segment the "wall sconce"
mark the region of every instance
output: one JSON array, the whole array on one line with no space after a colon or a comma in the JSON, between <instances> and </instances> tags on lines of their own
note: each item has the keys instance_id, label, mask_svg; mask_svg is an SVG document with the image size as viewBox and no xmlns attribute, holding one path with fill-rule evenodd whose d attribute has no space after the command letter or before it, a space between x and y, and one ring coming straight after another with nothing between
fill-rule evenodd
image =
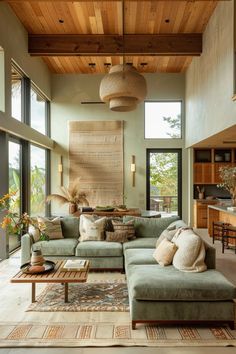
<instances>
[{"instance_id":1,"label":"wall sconce","mask_svg":"<svg viewBox=\"0 0 236 354\"><path fill-rule=\"evenodd\" d=\"M135 157L136 156L132 155L132 160L130 168L131 169L132 177L132 185L134 188L135 184L135 174L136 170Z\"/></svg>"},{"instance_id":2,"label":"wall sconce","mask_svg":"<svg viewBox=\"0 0 236 354\"><path fill-rule=\"evenodd\" d=\"M58 165L58 171L60 175L60 186L63 186L63 158L61 155L60 158Z\"/></svg>"}]
</instances>

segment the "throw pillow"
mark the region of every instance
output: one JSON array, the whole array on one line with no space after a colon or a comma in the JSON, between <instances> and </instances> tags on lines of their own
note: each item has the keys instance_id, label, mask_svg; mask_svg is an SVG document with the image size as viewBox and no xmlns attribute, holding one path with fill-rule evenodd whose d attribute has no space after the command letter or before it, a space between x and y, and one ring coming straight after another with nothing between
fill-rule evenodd
<instances>
[{"instance_id":1,"label":"throw pillow","mask_svg":"<svg viewBox=\"0 0 236 354\"><path fill-rule=\"evenodd\" d=\"M153 256L158 263L162 266L170 265L171 264L176 251L177 251L177 247L176 245L165 238L166 239L163 239L159 245L155 250L153 254Z\"/></svg>"},{"instance_id":2,"label":"throw pillow","mask_svg":"<svg viewBox=\"0 0 236 354\"><path fill-rule=\"evenodd\" d=\"M33 225L29 225L28 232L33 238L34 242L38 242L40 238L40 234L38 229L36 229Z\"/></svg>"},{"instance_id":3,"label":"throw pillow","mask_svg":"<svg viewBox=\"0 0 236 354\"><path fill-rule=\"evenodd\" d=\"M104 240L104 231L105 227L106 217L97 218L92 215L81 215L80 218L80 228L79 226L80 232L80 236L79 240L80 242L87 241L97 241Z\"/></svg>"},{"instance_id":4,"label":"throw pillow","mask_svg":"<svg viewBox=\"0 0 236 354\"><path fill-rule=\"evenodd\" d=\"M37 218L38 224L44 224L45 226L45 233L49 238L49 240L58 239L62 239L64 238L62 232L60 217L55 218L51 220L50 220L47 218L41 217L39 217Z\"/></svg>"},{"instance_id":5,"label":"throw pillow","mask_svg":"<svg viewBox=\"0 0 236 354\"><path fill-rule=\"evenodd\" d=\"M118 242L123 243L129 241L128 235L126 231L125 232L119 231L120 232L114 231L116 232L111 232L107 231L106 234L106 241L111 242Z\"/></svg>"},{"instance_id":6,"label":"throw pillow","mask_svg":"<svg viewBox=\"0 0 236 354\"><path fill-rule=\"evenodd\" d=\"M123 235L124 231L127 235L127 238L130 239L130 240L135 238L135 234L134 221L132 220L128 220L130 221L124 222L120 221L112 220L112 224L115 232L118 233L122 233Z\"/></svg>"},{"instance_id":7,"label":"throw pillow","mask_svg":"<svg viewBox=\"0 0 236 354\"><path fill-rule=\"evenodd\" d=\"M194 233L192 229L187 229L180 232L176 234L172 240L176 245L178 249L174 256L173 260L173 264L175 268L179 269L180 271L189 272L204 272L207 268L205 262L204 263L205 257L205 248L204 243L200 236Z\"/></svg>"},{"instance_id":8,"label":"throw pillow","mask_svg":"<svg viewBox=\"0 0 236 354\"><path fill-rule=\"evenodd\" d=\"M158 247L162 241L164 239L168 239L166 240L172 241L172 239L177 231L176 229L172 230L169 230L167 229L163 231L157 240L156 245L156 247Z\"/></svg>"}]
</instances>

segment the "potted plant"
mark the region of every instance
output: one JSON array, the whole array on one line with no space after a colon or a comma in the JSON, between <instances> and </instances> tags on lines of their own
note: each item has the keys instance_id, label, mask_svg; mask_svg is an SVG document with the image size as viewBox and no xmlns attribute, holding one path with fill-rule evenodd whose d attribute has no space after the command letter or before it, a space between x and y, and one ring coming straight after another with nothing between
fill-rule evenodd
<instances>
[{"instance_id":1,"label":"potted plant","mask_svg":"<svg viewBox=\"0 0 236 354\"><path fill-rule=\"evenodd\" d=\"M224 166L226 167L220 167L219 170L219 175L222 182L218 185L218 187L222 187L229 191L231 195L232 203L233 206L236 206L236 167Z\"/></svg>"},{"instance_id":2,"label":"potted plant","mask_svg":"<svg viewBox=\"0 0 236 354\"><path fill-rule=\"evenodd\" d=\"M51 194L47 196L46 201L50 202L54 200L57 202L62 205L68 203L69 205L69 213L72 214L76 212L78 207L78 205L85 206L89 206L89 202L86 198L86 194L85 193L80 191L79 184L80 179L78 177L71 185L66 188L65 186L60 187L62 194Z\"/></svg>"},{"instance_id":3,"label":"potted plant","mask_svg":"<svg viewBox=\"0 0 236 354\"><path fill-rule=\"evenodd\" d=\"M0 209L4 214L4 216L0 226L4 229L10 234L21 236L23 233L28 231L29 224L33 226L39 231L40 235L40 240L48 240L48 237L45 232L45 226L42 222L38 223L35 219L31 217L26 213L24 213L21 215L11 210L10 205L12 205L17 192L13 192L5 195L0 199Z\"/></svg>"}]
</instances>

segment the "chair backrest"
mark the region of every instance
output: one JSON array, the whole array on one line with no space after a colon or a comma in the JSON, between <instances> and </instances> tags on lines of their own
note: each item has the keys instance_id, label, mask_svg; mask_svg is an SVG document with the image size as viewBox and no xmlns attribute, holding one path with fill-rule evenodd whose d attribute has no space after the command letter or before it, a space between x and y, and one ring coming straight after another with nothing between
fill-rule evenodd
<instances>
[{"instance_id":1,"label":"chair backrest","mask_svg":"<svg viewBox=\"0 0 236 354\"><path fill-rule=\"evenodd\" d=\"M172 198L167 196L163 197L163 204L171 204Z\"/></svg>"}]
</instances>

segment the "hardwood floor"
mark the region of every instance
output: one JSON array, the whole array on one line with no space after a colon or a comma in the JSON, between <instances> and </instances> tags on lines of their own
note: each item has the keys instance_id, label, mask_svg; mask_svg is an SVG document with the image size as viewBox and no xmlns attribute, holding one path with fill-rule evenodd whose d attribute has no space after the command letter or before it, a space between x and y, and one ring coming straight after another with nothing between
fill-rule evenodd
<instances>
[{"instance_id":1,"label":"hardwood floor","mask_svg":"<svg viewBox=\"0 0 236 354\"><path fill-rule=\"evenodd\" d=\"M20 256L18 251L10 259L0 262L0 321L19 321L26 317L25 309L28 305L30 301L30 284L13 284L9 283L9 279L17 272L20 264ZM235 348L225 348L219 347L209 348L205 347L197 348L193 347L171 348L124 347L116 348L102 348L103 354L191 354L212 354L214 349L214 354L228 354L235 353ZM214 246L217 253L217 269L223 273L231 281L236 285L236 256L233 250L226 250L224 255L221 252L221 245L220 241L216 241ZM0 349L0 354L21 354L25 353L36 354L68 354L68 348L7 348L5 349ZM41 313L27 312L27 319L37 321L49 321L53 318L54 321L74 321L76 313ZM69 348L71 354L100 354L101 348ZM207 233L206 229L197 229L198 232L208 243L213 244ZM124 277L124 275L119 273L111 273L110 275L106 273L106 277L111 277L111 279ZM97 273L90 273L91 279L97 277ZM46 285L39 284L38 291ZM125 312L123 316L129 316ZM98 277L102 277L101 272Z\"/></svg>"}]
</instances>

